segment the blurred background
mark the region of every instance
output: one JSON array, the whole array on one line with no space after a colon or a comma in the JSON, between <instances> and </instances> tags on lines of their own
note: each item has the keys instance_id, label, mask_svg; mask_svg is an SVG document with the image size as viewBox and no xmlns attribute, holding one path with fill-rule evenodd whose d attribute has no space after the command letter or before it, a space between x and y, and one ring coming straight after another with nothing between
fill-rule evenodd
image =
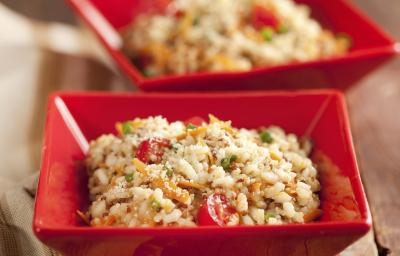
<instances>
[{"instance_id":1,"label":"blurred background","mask_svg":"<svg viewBox=\"0 0 400 256\"><path fill-rule=\"evenodd\" d=\"M12 186L26 176L37 171L39 167L45 113L48 94L56 90L92 90L131 91L135 89L120 72L115 68L110 59L91 33L74 16L72 12L62 0L0 0L0 162L2 163L0 171L0 190L4 190ZM374 217L377 244L381 253L387 252L386 248L391 248L395 255L400 252L399 246L394 239L400 236L400 226L396 218L400 213L399 200L395 200L398 196L400 161L400 117L397 111L400 107L400 61L396 59L365 78L346 93L358 158ZM397 40L400 36L400 0L352 0ZM381 182L382 186L376 186L377 181Z\"/></svg>"}]
</instances>

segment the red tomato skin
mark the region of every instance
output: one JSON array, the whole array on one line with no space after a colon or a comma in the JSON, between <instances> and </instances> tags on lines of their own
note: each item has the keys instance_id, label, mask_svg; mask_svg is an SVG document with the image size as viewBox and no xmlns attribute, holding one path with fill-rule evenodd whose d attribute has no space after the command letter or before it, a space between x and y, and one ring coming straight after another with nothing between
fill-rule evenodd
<instances>
[{"instance_id":1,"label":"red tomato skin","mask_svg":"<svg viewBox=\"0 0 400 256\"><path fill-rule=\"evenodd\" d=\"M198 215L197 224L200 226L220 226L211 216L209 210L209 209L205 200L204 204L199 208Z\"/></svg>"},{"instance_id":2,"label":"red tomato skin","mask_svg":"<svg viewBox=\"0 0 400 256\"><path fill-rule=\"evenodd\" d=\"M136 157L141 161L147 164L151 162L158 163L162 160L162 157L164 153L164 149L170 147L170 143L168 139L155 137L147 140L145 140L140 143L136 152ZM152 161L151 157L152 156L156 159Z\"/></svg>"},{"instance_id":3,"label":"red tomato skin","mask_svg":"<svg viewBox=\"0 0 400 256\"><path fill-rule=\"evenodd\" d=\"M198 220L197 222L199 226L206 226L204 225L213 226L226 226L227 222L229 221L229 217L236 212L234 208L229 204L227 199L225 195L221 194L213 194L208 197L200 208L198 212Z\"/></svg>"},{"instance_id":4,"label":"red tomato skin","mask_svg":"<svg viewBox=\"0 0 400 256\"><path fill-rule=\"evenodd\" d=\"M279 22L276 16L270 11L261 6L257 5L256 5L253 10L252 21L253 26L257 29L261 29L264 27L268 27L277 28L279 24Z\"/></svg>"},{"instance_id":5,"label":"red tomato skin","mask_svg":"<svg viewBox=\"0 0 400 256\"><path fill-rule=\"evenodd\" d=\"M192 124L197 126L201 126L203 122L206 122L203 118L198 116L193 116L195 117L192 117L188 119L184 122L186 126L187 125Z\"/></svg>"}]
</instances>

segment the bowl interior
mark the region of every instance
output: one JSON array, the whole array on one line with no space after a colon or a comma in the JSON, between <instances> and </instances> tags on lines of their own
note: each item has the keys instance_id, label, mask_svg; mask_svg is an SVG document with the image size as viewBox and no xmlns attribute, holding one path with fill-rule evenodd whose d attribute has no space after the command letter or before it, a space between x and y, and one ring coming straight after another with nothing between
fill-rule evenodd
<instances>
[{"instance_id":1,"label":"bowl interior","mask_svg":"<svg viewBox=\"0 0 400 256\"><path fill-rule=\"evenodd\" d=\"M328 91L324 93L317 92L299 93L263 93L253 94L249 93L201 94L136 94L132 95L122 94L57 94L51 97L46 127L45 141L35 216L35 224L44 227L79 227L83 225L77 217L76 210L85 210L88 204L87 177L83 162L89 141L104 133L114 133L115 122L140 117L146 117L152 115L163 115L170 121L187 119L193 116L207 117L210 112L222 119L232 120L234 127L257 128L261 126L277 125L299 136L309 136L315 142L314 159L318 162L324 161L321 176L322 187L321 200L324 213L319 222L356 221L368 219L368 211L355 160L348 123L341 94Z\"/></svg>"}]
</instances>

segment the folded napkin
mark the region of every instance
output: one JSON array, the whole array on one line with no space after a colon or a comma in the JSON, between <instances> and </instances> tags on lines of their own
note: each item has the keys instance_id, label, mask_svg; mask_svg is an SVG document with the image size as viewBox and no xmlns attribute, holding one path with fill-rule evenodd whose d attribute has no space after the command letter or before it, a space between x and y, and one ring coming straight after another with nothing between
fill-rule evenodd
<instances>
[{"instance_id":1,"label":"folded napkin","mask_svg":"<svg viewBox=\"0 0 400 256\"><path fill-rule=\"evenodd\" d=\"M0 172L0 190L4 190L39 168L39 164L48 93L57 90L124 90L133 89L115 67L107 54L92 34L82 27L76 27L59 23L45 23L31 20L12 11L0 3L0 66L0 161L2 165Z\"/></svg>"},{"instance_id":2,"label":"folded napkin","mask_svg":"<svg viewBox=\"0 0 400 256\"><path fill-rule=\"evenodd\" d=\"M0 160L2 164L0 170L0 256L7 256L20 255L27 256L56 255L54 251L50 250L35 237L32 231L32 222L36 182L38 175L36 171L39 167L47 98L50 92L57 90L128 90L133 88L120 74L94 36L84 28L71 26L59 23L46 23L31 20L9 9L0 2L0 71Z\"/></svg>"},{"instance_id":3,"label":"folded napkin","mask_svg":"<svg viewBox=\"0 0 400 256\"><path fill-rule=\"evenodd\" d=\"M32 220L33 216L34 200L38 178L38 174L35 174L28 177L20 183L15 185L13 189L6 191L0 198L0 255L15 256L23 255L36 256L47 256L58 255L56 252L43 245L34 235L32 229Z\"/></svg>"}]
</instances>

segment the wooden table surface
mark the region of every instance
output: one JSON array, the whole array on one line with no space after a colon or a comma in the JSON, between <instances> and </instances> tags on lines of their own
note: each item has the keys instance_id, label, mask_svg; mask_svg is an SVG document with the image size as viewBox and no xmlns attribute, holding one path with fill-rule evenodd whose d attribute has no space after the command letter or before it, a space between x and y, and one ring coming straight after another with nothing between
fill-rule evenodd
<instances>
[{"instance_id":1,"label":"wooden table surface","mask_svg":"<svg viewBox=\"0 0 400 256\"><path fill-rule=\"evenodd\" d=\"M383 255L391 251L393 255L400 255L400 136L400 59L398 58L367 77L352 89L347 92L347 100L349 108L352 127L352 131L359 164L373 217L375 236L379 251ZM399 41L400 37L400 0L357 0L356 3L368 14L372 17Z\"/></svg>"},{"instance_id":2,"label":"wooden table surface","mask_svg":"<svg viewBox=\"0 0 400 256\"><path fill-rule=\"evenodd\" d=\"M380 255L385 255L390 251L394 255L400 255L400 143L400 59L396 59L364 79L346 93L350 115L353 135L359 163L370 206L373 216L375 236L375 241ZM75 23L72 13L65 6L62 0L0 0L4 3L14 9L34 18L49 21L59 21L71 23ZM396 38L400 40L400 0L352 0Z\"/></svg>"}]
</instances>

